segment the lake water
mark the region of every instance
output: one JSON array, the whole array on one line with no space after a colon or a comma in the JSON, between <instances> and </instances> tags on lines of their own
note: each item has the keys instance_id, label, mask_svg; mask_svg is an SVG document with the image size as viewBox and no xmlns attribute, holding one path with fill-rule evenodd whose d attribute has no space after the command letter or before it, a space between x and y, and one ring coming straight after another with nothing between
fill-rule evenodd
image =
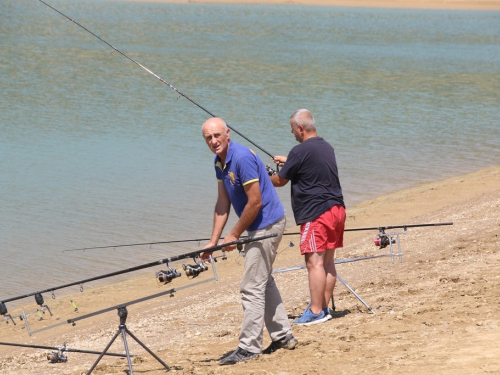
<instances>
[{"instance_id":1,"label":"lake water","mask_svg":"<svg viewBox=\"0 0 500 375\"><path fill-rule=\"evenodd\" d=\"M319 133L335 146L345 199L348 206L390 192L500 164L500 12L375 9L294 6L173 4L102 1L50 0L50 4L148 68L273 155L285 155L296 143L289 129L289 116L298 108L309 108L315 116ZM1 0L0 5L0 252L0 300L76 281L200 248L200 243L71 252L61 250L88 247L209 237L217 189L210 153L201 136L201 125L209 115L124 57L36 0ZM289 226L294 225L288 187L278 190L286 208ZM252 147L269 164L270 158L233 132L232 139Z\"/></svg>"}]
</instances>

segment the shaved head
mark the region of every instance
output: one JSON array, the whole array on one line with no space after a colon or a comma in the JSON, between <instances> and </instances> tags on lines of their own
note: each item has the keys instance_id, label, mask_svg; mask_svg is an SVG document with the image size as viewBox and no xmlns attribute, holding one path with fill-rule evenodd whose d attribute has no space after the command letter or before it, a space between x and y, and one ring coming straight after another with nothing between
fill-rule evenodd
<instances>
[{"instance_id":1,"label":"shaved head","mask_svg":"<svg viewBox=\"0 0 500 375\"><path fill-rule=\"evenodd\" d=\"M227 125L225 121L220 118L214 117L207 120L202 126L202 134L204 139L211 151L220 157L224 161L229 147L230 139L230 130Z\"/></svg>"}]
</instances>

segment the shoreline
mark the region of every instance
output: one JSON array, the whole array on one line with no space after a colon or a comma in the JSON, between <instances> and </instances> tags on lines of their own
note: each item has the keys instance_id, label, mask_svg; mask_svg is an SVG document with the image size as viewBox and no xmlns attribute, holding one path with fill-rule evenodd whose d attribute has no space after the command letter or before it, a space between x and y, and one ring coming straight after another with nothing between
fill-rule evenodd
<instances>
[{"instance_id":1,"label":"shoreline","mask_svg":"<svg viewBox=\"0 0 500 375\"><path fill-rule=\"evenodd\" d=\"M232 5L236 4L257 5L285 5L322 6L345 7L382 8L417 9L468 10L487 10L491 11L500 10L500 0L483 0L479 1L469 0L450 0L446 1L430 0L413 0L409 1L399 0L378 0L376 1L364 0L266 0L123 0L129 2L173 3L210 4L223 4ZM117 1L115 0L105 0L108 1Z\"/></svg>"},{"instance_id":2,"label":"shoreline","mask_svg":"<svg viewBox=\"0 0 500 375\"><path fill-rule=\"evenodd\" d=\"M341 373L352 373L361 367L376 373L395 373L434 372L442 374L469 373L481 367L500 372L500 357L494 355L500 331L500 317L495 313L497 296L500 291L500 280L497 272L500 259L499 233L500 183L500 165L467 174L420 185L363 202L347 210L346 228L454 222L452 226L432 228L412 228L401 239L404 261L391 263L388 258L338 265L338 272L377 312L372 315L340 282L335 291L336 311L332 322L308 327L292 327L300 345L293 352L283 351L235 366L218 366L218 358L237 344L241 312L238 288L243 262L236 252L228 252L228 260L217 263L218 280L199 285L194 283L213 277L210 271L193 281L184 276L166 285L157 285L152 268L148 274L133 276L124 281L86 288L84 293L77 292L51 299L47 292L44 296L54 315L39 321L31 314L30 330L37 330L157 293L191 284L195 287L175 292L175 298L165 296L130 305L130 329L181 375L211 373L226 375L256 373L264 366L272 374L329 373L332 368ZM65 324L28 336L23 322L0 325L2 342L57 346L64 342L71 348L102 351L116 329L116 310L81 321L74 327ZM0 373L7 375L30 375L34 373L79 375L93 364L95 357L71 353L68 364L51 364L46 361L46 352L0 345ZM275 274L290 319L300 315L309 297L306 270ZM378 231L345 233L344 248L337 250L336 260L382 254L389 249L377 249L372 242ZM282 240L274 268L292 267L304 264L298 248L288 245L288 241L298 243L299 235L290 235ZM134 370L155 374L165 373L155 360L141 349L134 346L130 350L141 357L134 362ZM127 365L123 360L105 358L95 374L122 374ZM468 354L466 364L456 358L459 352ZM80 311L74 312L69 303L74 298ZM115 352L124 351L121 342L111 348ZM30 301L24 308L31 312L36 305ZM296 232L297 227L289 227L286 232ZM8 312L16 316L20 307ZM318 350L327 356L314 357ZM182 271L179 263L172 268ZM264 347L270 342L266 335Z\"/></svg>"},{"instance_id":3,"label":"shoreline","mask_svg":"<svg viewBox=\"0 0 500 375\"><path fill-rule=\"evenodd\" d=\"M346 222L346 229L351 229L363 227L389 226L416 223L405 223L401 222L406 213L402 209L401 215L397 212L386 210L381 210L383 206L391 207L391 201L400 208L405 203L399 203L407 197L414 195L419 195L423 192L429 190L435 190L437 186L446 186L450 182L462 181L479 176L487 175L493 172L500 173L500 165L489 167L462 175L451 177L436 181L422 183L418 185L378 196L358 203L346 210L347 217ZM147 274L151 274L151 268L141 270L127 278L126 274L117 276L120 280L107 282L102 280L96 281L94 285L83 288L87 291L91 291L96 289L105 288L145 278ZM433 202L425 202L411 209L414 215L425 215L426 212L434 210L440 206ZM62 289L55 294L62 298L68 298L79 295L80 293L70 291L66 292ZM375 207L380 207L380 214L377 214L375 220L372 215L363 218L362 214L366 213L367 208L373 209ZM446 197L449 192L445 192L440 196L447 199L448 204L454 204L460 200L461 196L454 196ZM14 302L9 304L15 309L24 309L29 308L30 303L24 303ZM293 225L285 228L285 233L293 233L301 231L299 225ZM173 263L178 267L184 261L180 260ZM415 201L412 199L410 205ZM286 241L286 236L282 241ZM49 296L48 291L45 295Z\"/></svg>"}]
</instances>

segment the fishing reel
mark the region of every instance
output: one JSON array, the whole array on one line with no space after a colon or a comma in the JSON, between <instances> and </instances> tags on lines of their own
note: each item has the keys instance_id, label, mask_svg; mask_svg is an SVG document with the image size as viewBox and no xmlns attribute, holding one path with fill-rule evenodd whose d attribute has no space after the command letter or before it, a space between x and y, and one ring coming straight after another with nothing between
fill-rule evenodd
<instances>
[{"instance_id":1,"label":"fishing reel","mask_svg":"<svg viewBox=\"0 0 500 375\"><path fill-rule=\"evenodd\" d=\"M182 266L185 272L186 276L193 278L197 277L200 273L208 270L208 266L202 263L195 260L195 265L189 265L183 264Z\"/></svg>"},{"instance_id":2,"label":"fishing reel","mask_svg":"<svg viewBox=\"0 0 500 375\"><path fill-rule=\"evenodd\" d=\"M381 249L385 248L391 244L393 244L397 241L396 240L391 238L388 234L382 233L378 235L374 242L376 246L377 246Z\"/></svg>"},{"instance_id":3,"label":"fishing reel","mask_svg":"<svg viewBox=\"0 0 500 375\"><path fill-rule=\"evenodd\" d=\"M165 284L169 283L175 278L181 277L181 273L180 273L175 269L173 269L167 265L168 269L169 270L161 270L157 272L156 273L156 277L159 282Z\"/></svg>"},{"instance_id":4,"label":"fishing reel","mask_svg":"<svg viewBox=\"0 0 500 375\"><path fill-rule=\"evenodd\" d=\"M2 315L6 315L8 311L6 305L2 302L0 302L0 314Z\"/></svg>"},{"instance_id":5,"label":"fishing reel","mask_svg":"<svg viewBox=\"0 0 500 375\"><path fill-rule=\"evenodd\" d=\"M266 165L266 169L270 177L271 176L272 176L276 174L278 172L272 168L270 164Z\"/></svg>"},{"instance_id":6,"label":"fishing reel","mask_svg":"<svg viewBox=\"0 0 500 375\"><path fill-rule=\"evenodd\" d=\"M47 360L51 363L60 363L67 362L67 358L62 351L58 351L60 352L54 352L47 354Z\"/></svg>"},{"instance_id":7,"label":"fishing reel","mask_svg":"<svg viewBox=\"0 0 500 375\"><path fill-rule=\"evenodd\" d=\"M60 363L67 362L67 358L64 353L66 349L66 343L64 343L63 346L58 348L58 351L52 352L48 354L47 355L47 360L51 363Z\"/></svg>"},{"instance_id":8,"label":"fishing reel","mask_svg":"<svg viewBox=\"0 0 500 375\"><path fill-rule=\"evenodd\" d=\"M10 314L8 314L8 310L4 302L0 302L0 316L1 314L4 318L7 324L9 323L9 319L11 320L14 325L16 325L15 321L14 320Z\"/></svg>"}]
</instances>

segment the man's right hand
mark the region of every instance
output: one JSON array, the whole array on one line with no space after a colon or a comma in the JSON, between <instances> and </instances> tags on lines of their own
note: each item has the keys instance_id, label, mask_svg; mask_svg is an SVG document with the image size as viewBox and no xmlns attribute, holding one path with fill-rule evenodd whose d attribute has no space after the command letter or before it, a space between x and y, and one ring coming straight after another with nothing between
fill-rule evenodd
<instances>
[{"instance_id":1,"label":"man's right hand","mask_svg":"<svg viewBox=\"0 0 500 375\"><path fill-rule=\"evenodd\" d=\"M273 161L275 164L281 167L284 165L287 159L287 157L285 156L274 156Z\"/></svg>"}]
</instances>

